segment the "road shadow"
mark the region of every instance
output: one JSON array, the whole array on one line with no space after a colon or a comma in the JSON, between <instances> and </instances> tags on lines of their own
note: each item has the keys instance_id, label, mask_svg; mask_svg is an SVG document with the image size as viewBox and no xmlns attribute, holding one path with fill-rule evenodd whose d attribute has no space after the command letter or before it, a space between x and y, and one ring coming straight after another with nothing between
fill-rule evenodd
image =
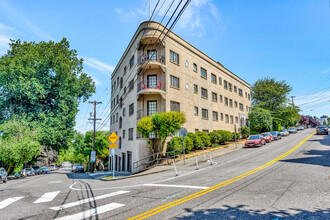
<instances>
[{"instance_id":1,"label":"road shadow","mask_svg":"<svg viewBox=\"0 0 330 220\"><path fill-rule=\"evenodd\" d=\"M330 219L330 208L326 209L320 209L313 212L308 210L296 209L283 210L268 212L262 209L258 210L249 209L247 205L240 205L232 207L228 205L224 205L223 208L205 209L194 211L190 209L186 208L186 216L176 218L174 219L188 220L197 219L210 220L229 219L227 220L238 219L268 219L272 220L279 219Z\"/></svg>"},{"instance_id":2,"label":"road shadow","mask_svg":"<svg viewBox=\"0 0 330 220\"><path fill-rule=\"evenodd\" d=\"M94 177L87 175L89 174L83 173L62 173L66 175L68 175L66 176L70 179L94 179Z\"/></svg>"}]
</instances>

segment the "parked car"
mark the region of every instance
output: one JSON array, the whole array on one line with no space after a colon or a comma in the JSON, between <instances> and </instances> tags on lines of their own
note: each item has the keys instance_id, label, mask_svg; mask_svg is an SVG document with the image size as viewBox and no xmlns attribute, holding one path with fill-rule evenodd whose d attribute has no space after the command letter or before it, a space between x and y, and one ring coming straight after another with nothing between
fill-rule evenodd
<instances>
[{"instance_id":1,"label":"parked car","mask_svg":"<svg viewBox=\"0 0 330 220\"><path fill-rule=\"evenodd\" d=\"M61 166L63 168L72 168L73 164L70 162L66 161L62 163Z\"/></svg>"},{"instance_id":2,"label":"parked car","mask_svg":"<svg viewBox=\"0 0 330 220\"><path fill-rule=\"evenodd\" d=\"M307 128L310 129L311 127L311 125L308 125Z\"/></svg>"},{"instance_id":3,"label":"parked car","mask_svg":"<svg viewBox=\"0 0 330 220\"><path fill-rule=\"evenodd\" d=\"M325 126L319 126L317 127L316 128L316 133L317 135L321 134L325 134L328 135L328 128Z\"/></svg>"},{"instance_id":4,"label":"parked car","mask_svg":"<svg viewBox=\"0 0 330 220\"><path fill-rule=\"evenodd\" d=\"M264 138L267 143L269 143L273 141L274 139L273 140L273 135L271 133L267 132L261 134Z\"/></svg>"},{"instance_id":5,"label":"parked car","mask_svg":"<svg viewBox=\"0 0 330 220\"><path fill-rule=\"evenodd\" d=\"M54 164L51 165L52 171L58 170L58 167Z\"/></svg>"},{"instance_id":6,"label":"parked car","mask_svg":"<svg viewBox=\"0 0 330 220\"><path fill-rule=\"evenodd\" d=\"M41 168L43 173L48 173L49 172L49 168L47 167L43 167Z\"/></svg>"},{"instance_id":7,"label":"parked car","mask_svg":"<svg viewBox=\"0 0 330 220\"><path fill-rule=\"evenodd\" d=\"M40 166L34 166L32 167L35 171L35 174L38 175L42 174L43 172Z\"/></svg>"},{"instance_id":8,"label":"parked car","mask_svg":"<svg viewBox=\"0 0 330 220\"><path fill-rule=\"evenodd\" d=\"M259 135L250 135L247 139L245 143L245 146L248 147L252 147L256 146L261 147L261 146L266 144L266 142L263 136L258 134Z\"/></svg>"},{"instance_id":9,"label":"parked car","mask_svg":"<svg viewBox=\"0 0 330 220\"><path fill-rule=\"evenodd\" d=\"M303 126L298 126L297 128L297 132L298 131L304 130Z\"/></svg>"},{"instance_id":10,"label":"parked car","mask_svg":"<svg viewBox=\"0 0 330 220\"><path fill-rule=\"evenodd\" d=\"M24 169L23 170L23 176L34 176L35 174L35 170L32 168L26 168Z\"/></svg>"},{"instance_id":11,"label":"parked car","mask_svg":"<svg viewBox=\"0 0 330 220\"><path fill-rule=\"evenodd\" d=\"M284 129L280 130L281 137L282 136L289 136L289 133L287 129Z\"/></svg>"},{"instance_id":12,"label":"parked car","mask_svg":"<svg viewBox=\"0 0 330 220\"><path fill-rule=\"evenodd\" d=\"M269 132L273 135L273 139L275 140L277 140L281 139L281 135L280 132L276 131L271 131L273 132Z\"/></svg>"},{"instance_id":13,"label":"parked car","mask_svg":"<svg viewBox=\"0 0 330 220\"><path fill-rule=\"evenodd\" d=\"M295 127L290 127L288 130L288 131L290 134L295 133L297 133L297 131Z\"/></svg>"},{"instance_id":14,"label":"parked car","mask_svg":"<svg viewBox=\"0 0 330 220\"><path fill-rule=\"evenodd\" d=\"M72 166L72 172L76 172L74 173L79 172L84 172L84 166L83 165L75 164Z\"/></svg>"},{"instance_id":15,"label":"parked car","mask_svg":"<svg viewBox=\"0 0 330 220\"><path fill-rule=\"evenodd\" d=\"M8 179L7 178L8 175L5 169L1 167L0 168L0 180L4 182L2 183L6 183Z\"/></svg>"}]
</instances>

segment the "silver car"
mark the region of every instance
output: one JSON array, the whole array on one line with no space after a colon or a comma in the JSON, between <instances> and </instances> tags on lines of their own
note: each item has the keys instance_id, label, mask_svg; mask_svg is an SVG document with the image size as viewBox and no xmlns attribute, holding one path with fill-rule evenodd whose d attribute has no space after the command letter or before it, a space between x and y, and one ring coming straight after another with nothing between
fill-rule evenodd
<instances>
[{"instance_id":1,"label":"silver car","mask_svg":"<svg viewBox=\"0 0 330 220\"><path fill-rule=\"evenodd\" d=\"M7 178L8 175L5 169L4 168L0 168L0 179L4 182L2 183L6 183L8 179Z\"/></svg>"},{"instance_id":2,"label":"silver car","mask_svg":"<svg viewBox=\"0 0 330 220\"><path fill-rule=\"evenodd\" d=\"M280 130L281 137L282 136L289 136L289 133L287 129L284 129Z\"/></svg>"},{"instance_id":3,"label":"silver car","mask_svg":"<svg viewBox=\"0 0 330 220\"><path fill-rule=\"evenodd\" d=\"M26 168L24 169L23 170L23 176L34 176L35 174L35 170L32 168Z\"/></svg>"}]
</instances>

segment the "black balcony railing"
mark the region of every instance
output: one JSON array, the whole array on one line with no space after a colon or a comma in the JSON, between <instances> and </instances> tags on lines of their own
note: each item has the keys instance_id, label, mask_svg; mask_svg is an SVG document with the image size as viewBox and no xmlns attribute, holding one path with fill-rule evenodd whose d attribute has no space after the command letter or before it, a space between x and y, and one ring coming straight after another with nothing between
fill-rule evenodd
<instances>
[{"instance_id":1,"label":"black balcony railing","mask_svg":"<svg viewBox=\"0 0 330 220\"><path fill-rule=\"evenodd\" d=\"M142 90L154 89L159 90L165 91L165 83L161 81L157 81L159 80L155 81L143 81L137 84L137 92L141 91Z\"/></svg>"},{"instance_id":2,"label":"black balcony railing","mask_svg":"<svg viewBox=\"0 0 330 220\"><path fill-rule=\"evenodd\" d=\"M153 61L158 62L164 64L165 64L165 56L163 55L159 55L156 53L151 52L147 54L143 54L139 57L138 58L137 63L138 61L138 65L140 65Z\"/></svg>"}]
</instances>

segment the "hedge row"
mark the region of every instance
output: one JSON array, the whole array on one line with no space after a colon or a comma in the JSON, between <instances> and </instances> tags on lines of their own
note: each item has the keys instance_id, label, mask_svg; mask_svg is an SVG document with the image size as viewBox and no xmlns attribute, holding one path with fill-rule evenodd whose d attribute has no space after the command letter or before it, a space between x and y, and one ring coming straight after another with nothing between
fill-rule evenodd
<instances>
[{"instance_id":1,"label":"hedge row","mask_svg":"<svg viewBox=\"0 0 330 220\"><path fill-rule=\"evenodd\" d=\"M199 131L195 133L189 132L185 138L185 152L188 153L192 150L200 150L204 148L205 147L216 147L221 144L223 144L228 141L234 141L235 139L235 135L237 140L242 136L242 137L246 136L242 134L245 134L245 130L241 129L241 134L237 132L232 132L223 130L219 130L211 132L209 134ZM175 150L178 152L182 152L183 146L183 141L182 137L175 136L167 144L167 152L173 151Z\"/></svg>"}]
</instances>

